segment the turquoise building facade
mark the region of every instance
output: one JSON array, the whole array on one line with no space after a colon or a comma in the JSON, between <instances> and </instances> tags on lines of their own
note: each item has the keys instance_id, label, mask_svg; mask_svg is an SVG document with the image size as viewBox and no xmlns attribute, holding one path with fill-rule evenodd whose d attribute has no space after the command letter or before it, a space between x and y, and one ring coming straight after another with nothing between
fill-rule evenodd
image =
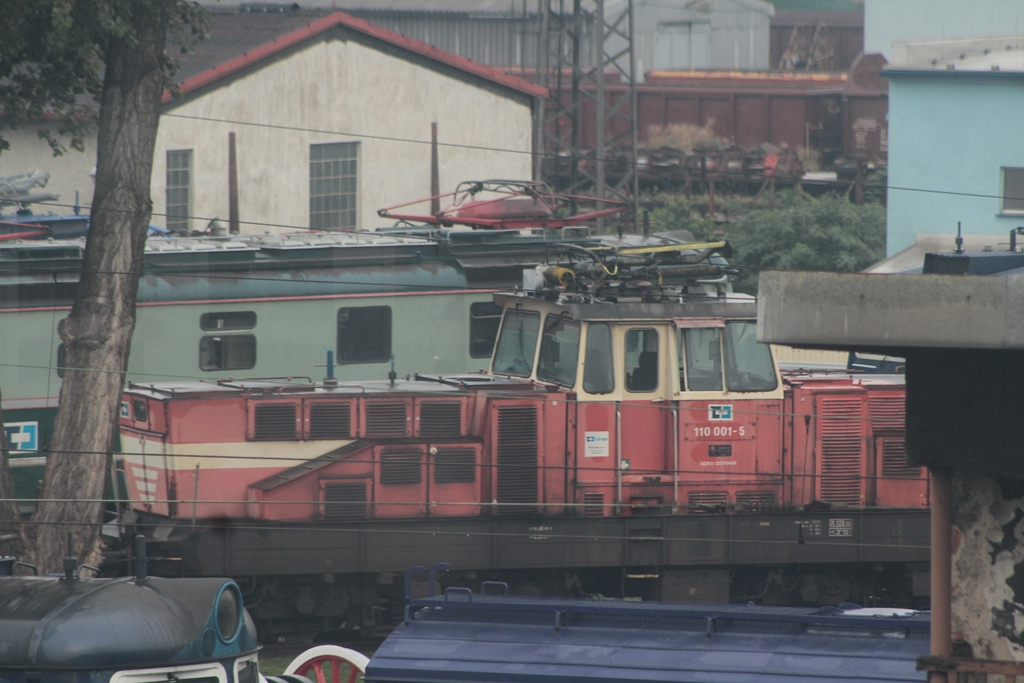
<instances>
[{"instance_id":1,"label":"turquoise building facade","mask_svg":"<svg viewBox=\"0 0 1024 683\"><path fill-rule=\"evenodd\" d=\"M893 66L882 72L890 81L887 252L890 256L914 244L918 233L949 233L951 249L959 226L964 234L1005 235L1008 244L1010 231L1024 224L1024 79L1024 69L989 69L949 68L942 62L929 69Z\"/></svg>"}]
</instances>

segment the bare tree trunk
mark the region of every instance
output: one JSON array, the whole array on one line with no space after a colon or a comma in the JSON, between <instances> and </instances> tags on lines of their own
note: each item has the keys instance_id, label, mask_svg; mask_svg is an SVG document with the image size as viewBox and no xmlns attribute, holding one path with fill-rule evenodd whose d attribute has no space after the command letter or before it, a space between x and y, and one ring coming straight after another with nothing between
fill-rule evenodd
<instances>
[{"instance_id":1,"label":"bare tree trunk","mask_svg":"<svg viewBox=\"0 0 1024 683\"><path fill-rule=\"evenodd\" d=\"M73 550L80 563L97 564L102 557L99 532L102 524L103 498L126 365L135 321L135 303L145 241L152 209L149 188L164 78L163 65L167 27L156 29L147 19L144 2L133 2L131 22L138 29L132 36L112 39L107 49L98 134L96 182L82 274L74 305L60 333L66 349L66 370L38 509L26 537L26 546L41 574L60 571L69 532L73 535Z\"/></svg>"},{"instance_id":2,"label":"bare tree trunk","mask_svg":"<svg viewBox=\"0 0 1024 683\"><path fill-rule=\"evenodd\" d=\"M3 427L4 423L2 407L0 407L0 536L16 531L20 518L17 502L15 500L15 494L13 480L9 464L9 446L6 435L6 431ZM2 404L2 393L0 393L0 404Z\"/></svg>"}]
</instances>

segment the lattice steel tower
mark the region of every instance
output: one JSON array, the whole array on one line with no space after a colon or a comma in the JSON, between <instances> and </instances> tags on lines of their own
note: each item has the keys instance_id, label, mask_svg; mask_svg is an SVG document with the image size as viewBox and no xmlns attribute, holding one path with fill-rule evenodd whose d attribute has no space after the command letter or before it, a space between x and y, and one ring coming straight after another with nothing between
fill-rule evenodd
<instances>
[{"instance_id":1,"label":"lattice steel tower","mask_svg":"<svg viewBox=\"0 0 1024 683\"><path fill-rule=\"evenodd\" d=\"M549 89L550 96L541 106L536 174L567 192L592 192L598 197L623 199L633 204L632 216L626 217L625 229L636 231L638 194L635 68L633 0L539 0L541 28L538 81ZM613 90L607 87L609 79L617 85Z\"/></svg>"}]
</instances>

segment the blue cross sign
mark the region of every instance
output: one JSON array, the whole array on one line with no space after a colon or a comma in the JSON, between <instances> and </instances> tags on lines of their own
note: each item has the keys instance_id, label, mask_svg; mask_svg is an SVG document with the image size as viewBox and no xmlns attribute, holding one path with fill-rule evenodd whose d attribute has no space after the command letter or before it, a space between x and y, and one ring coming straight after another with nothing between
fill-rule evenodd
<instances>
[{"instance_id":1,"label":"blue cross sign","mask_svg":"<svg viewBox=\"0 0 1024 683\"><path fill-rule=\"evenodd\" d=\"M708 406L708 419L711 421L731 421L733 418L733 406L730 404L712 404Z\"/></svg>"},{"instance_id":2,"label":"blue cross sign","mask_svg":"<svg viewBox=\"0 0 1024 683\"><path fill-rule=\"evenodd\" d=\"M4 424L8 445L11 451L36 451L39 449L38 426L38 422L16 422Z\"/></svg>"}]
</instances>

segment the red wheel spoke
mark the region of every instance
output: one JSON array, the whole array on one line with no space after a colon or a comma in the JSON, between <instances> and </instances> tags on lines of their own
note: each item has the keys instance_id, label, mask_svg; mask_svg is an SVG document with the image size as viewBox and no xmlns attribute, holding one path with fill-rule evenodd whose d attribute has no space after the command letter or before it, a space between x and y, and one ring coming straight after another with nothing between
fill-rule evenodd
<instances>
[{"instance_id":1,"label":"red wheel spoke","mask_svg":"<svg viewBox=\"0 0 1024 683\"><path fill-rule=\"evenodd\" d=\"M299 656L287 669L285 673L297 673L310 679L315 683L342 683L342 670L347 671L346 683L356 683L363 672L368 659L363 654L338 646L326 645L312 648ZM330 682L324 670L330 667Z\"/></svg>"}]
</instances>

